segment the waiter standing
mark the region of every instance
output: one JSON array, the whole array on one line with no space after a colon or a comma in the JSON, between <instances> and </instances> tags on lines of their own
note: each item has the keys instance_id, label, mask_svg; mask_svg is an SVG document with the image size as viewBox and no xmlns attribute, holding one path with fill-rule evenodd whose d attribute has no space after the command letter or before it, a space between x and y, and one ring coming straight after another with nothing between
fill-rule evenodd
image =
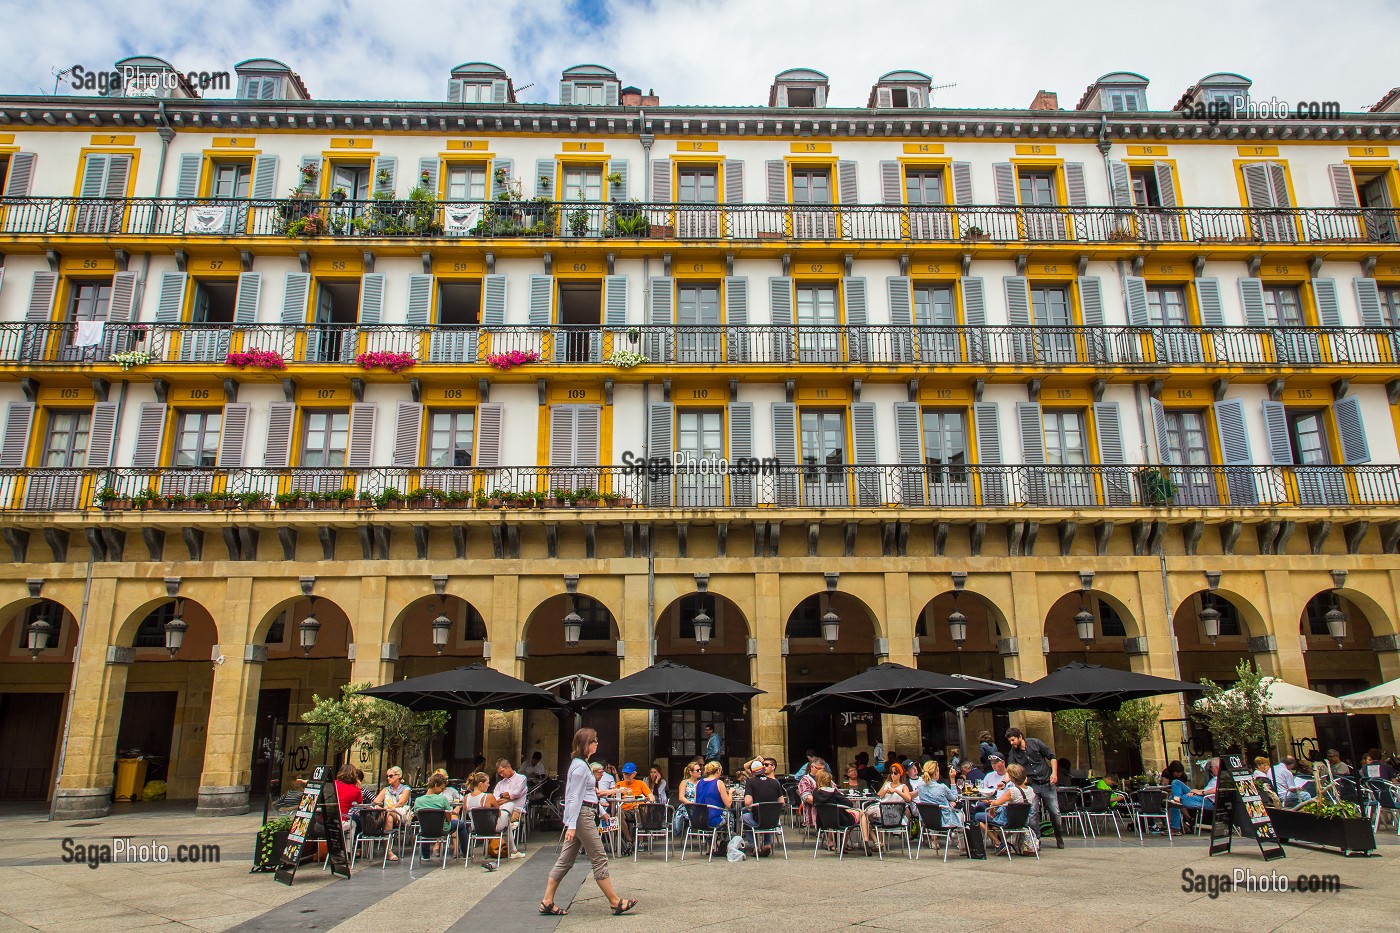
<instances>
[{"instance_id":1,"label":"waiter standing","mask_svg":"<svg viewBox=\"0 0 1400 933\"><path fill-rule=\"evenodd\" d=\"M1064 849L1057 794L1058 766L1054 753L1045 743L1034 737L1027 739L1019 728L1010 727L1005 734L1009 744L1008 762L1024 767L1031 788L1040 803L1043 815L1047 810L1054 829L1057 849Z\"/></svg>"}]
</instances>

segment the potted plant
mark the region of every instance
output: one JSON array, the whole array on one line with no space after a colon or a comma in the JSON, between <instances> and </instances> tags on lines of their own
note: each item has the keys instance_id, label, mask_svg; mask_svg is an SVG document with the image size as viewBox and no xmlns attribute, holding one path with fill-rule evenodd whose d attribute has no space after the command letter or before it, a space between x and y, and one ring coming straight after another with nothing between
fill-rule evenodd
<instances>
[{"instance_id":1,"label":"potted plant","mask_svg":"<svg viewBox=\"0 0 1400 933\"><path fill-rule=\"evenodd\" d=\"M1138 482L1144 504L1153 505L1169 505L1177 492L1177 486L1168 473L1163 469L1156 467L1145 467L1138 471Z\"/></svg>"},{"instance_id":2,"label":"potted plant","mask_svg":"<svg viewBox=\"0 0 1400 933\"><path fill-rule=\"evenodd\" d=\"M611 492L600 493L600 498L604 506L610 508L617 507L620 502L621 498L619 494Z\"/></svg>"},{"instance_id":3,"label":"potted plant","mask_svg":"<svg viewBox=\"0 0 1400 933\"><path fill-rule=\"evenodd\" d=\"M326 494L328 499L333 499L339 508L345 509L361 507L362 503L358 500L356 492L351 489L343 488Z\"/></svg>"},{"instance_id":4,"label":"potted plant","mask_svg":"<svg viewBox=\"0 0 1400 933\"><path fill-rule=\"evenodd\" d=\"M96 500L101 508L105 510L110 510L115 509L120 498L118 493L114 488L109 486L104 488L97 493Z\"/></svg>"},{"instance_id":5,"label":"potted plant","mask_svg":"<svg viewBox=\"0 0 1400 933\"><path fill-rule=\"evenodd\" d=\"M256 835L253 871L274 871L277 867L281 854L286 847L289 833L293 823L293 815L289 815L274 817L260 827Z\"/></svg>"},{"instance_id":6,"label":"potted plant","mask_svg":"<svg viewBox=\"0 0 1400 933\"><path fill-rule=\"evenodd\" d=\"M498 509L505 506L507 493L499 489L494 489L488 496L487 506L491 509Z\"/></svg>"},{"instance_id":7,"label":"potted plant","mask_svg":"<svg viewBox=\"0 0 1400 933\"><path fill-rule=\"evenodd\" d=\"M478 489L472 497L472 501L475 508L480 509L485 509L489 507L489 498L484 490Z\"/></svg>"},{"instance_id":8,"label":"potted plant","mask_svg":"<svg viewBox=\"0 0 1400 933\"><path fill-rule=\"evenodd\" d=\"M143 511L152 507L155 503L159 501L159 496L150 490L144 490L132 496L132 503L135 508Z\"/></svg>"},{"instance_id":9,"label":"potted plant","mask_svg":"<svg viewBox=\"0 0 1400 933\"><path fill-rule=\"evenodd\" d=\"M194 506L208 509L212 508L211 503L214 497L213 493L206 491L200 491L190 495L190 501Z\"/></svg>"},{"instance_id":10,"label":"potted plant","mask_svg":"<svg viewBox=\"0 0 1400 933\"><path fill-rule=\"evenodd\" d=\"M1296 809L1266 808L1279 838L1279 842L1304 842L1320 846L1340 849L1343 855L1354 853L1366 854L1377 849L1372 822L1363 816L1356 805L1346 801L1332 803L1322 799L1314 799Z\"/></svg>"},{"instance_id":11,"label":"potted plant","mask_svg":"<svg viewBox=\"0 0 1400 933\"><path fill-rule=\"evenodd\" d=\"M175 492L164 495L165 507L170 510L186 510L189 506L189 497L179 492Z\"/></svg>"},{"instance_id":12,"label":"potted plant","mask_svg":"<svg viewBox=\"0 0 1400 933\"><path fill-rule=\"evenodd\" d=\"M282 509L299 509L303 508L304 501L303 494L298 491L288 491L276 495L274 500L277 506Z\"/></svg>"},{"instance_id":13,"label":"potted plant","mask_svg":"<svg viewBox=\"0 0 1400 933\"><path fill-rule=\"evenodd\" d=\"M416 509L424 509L433 508L437 500L433 498L432 491L420 487L409 492L405 497L409 508Z\"/></svg>"},{"instance_id":14,"label":"potted plant","mask_svg":"<svg viewBox=\"0 0 1400 933\"><path fill-rule=\"evenodd\" d=\"M385 489L373 497L373 502L376 507L382 510L387 509L398 509L402 507L403 499L402 493L394 487L386 487Z\"/></svg>"},{"instance_id":15,"label":"potted plant","mask_svg":"<svg viewBox=\"0 0 1400 933\"><path fill-rule=\"evenodd\" d=\"M347 199L347 191L342 187L336 187L331 193L331 199L338 205L342 204Z\"/></svg>"},{"instance_id":16,"label":"potted plant","mask_svg":"<svg viewBox=\"0 0 1400 933\"><path fill-rule=\"evenodd\" d=\"M561 508L568 505L567 493L562 490L552 489L546 492L545 497L544 506L550 508Z\"/></svg>"},{"instance_id":17,"label":"potted plant","mask_svg":"<svg viewBox=\"0 0 1400 933\"><path fill-rule=\"evenodd\" d=\"M598 494L593 490L586 487L575 490L573 497L573 501L575 508L596 508L598 504Z\"/></svg>"},{"instance_id":18,"label":"potted plant","mask_svg":"<svg viewBox=\"0 0 1400 933\"><path fill-rule=\"evenodd\" d=\"M988 235L979 225L970 225L965 232L964 238L970 241L985 241L989 239Z\"/></svg>"},{"instance_id":19,"label":"potted plant","mask_svg":"<svg viewBox=\"0 0 1400 933\"><path fill-rule=\"evenodd\" d=\"M249 491L237 494L233 497L244 510L250 511L256 509L263 509L267 507L268 503L268 498L266 493L259 491Z\"/></svg>"}]
</instances>

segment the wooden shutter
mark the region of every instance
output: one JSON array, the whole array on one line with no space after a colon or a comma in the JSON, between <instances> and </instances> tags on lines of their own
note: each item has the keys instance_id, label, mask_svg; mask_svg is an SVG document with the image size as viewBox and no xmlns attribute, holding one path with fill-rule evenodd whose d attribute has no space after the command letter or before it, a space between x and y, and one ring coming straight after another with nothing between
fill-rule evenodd
<instances>
[{"instance_id":1,"label":"wooden shutter","mask_svg":"<svg viewBox=\"0 0 1400 933\"><path fill-rule=\"evenodd\" d=\"M839 160L837 164L838 187L840 204L859 204L857 167L857 163L852 160Z\"/></svg>"},{"instance_id":2,"label":"wooden shutter","mask_svg":"<svg viewBox=\"0 0 1400 933\"><path fill-rule=\"evenodd\" d=\"M771 353L773 362L792 362L792 329L794 322L794 306L793 280L789 277L776 276L769 279L770 287L770 321L773 327Z\"/></svg>"},{"instance_id":3,"label":"wooden shutter","mask_svg":"<svg viewBox=\"0 0 1400 933\"><path fill-rule=\"evenodd\" d=\"M652 163L652 185L651 198L652 202L667 203L672 202L672 163L667 159L659 159Z\"/></svg>"},{"instance_id":4,"label":"wooden shutter","mask_svg":"<svg viewBox=\"0 0 1400 933\"><path fill-rule=\"evenodd\" d=\"M245 464L245 445L248 422L251 406L246 403L229 403L224 406L223 411L217 461L218 468L242 468Z\"/></svg>"},{"instance_id":5,"label":"wooden shutter","mask_svg":"<svg viewBox=\"0 0 1400 933\"><path fill-rule=\"evenodd\" d=\"M622 328L627 325L628 287L628 277L624 275L609 275L604 278L603 286L603 325L609 328Z\"/></svg>"},{"instance_id":6,"label":"wooden shutter","mask_svg":"<svg viewBox=\"0 0 1400 933\"><path fill-rule=\"evenodd\" d=\"M1385 327L1383 318L1378 287L1374 279L1363 277L1353 277L1353 285L1361 322L1364 327Z\"/></svg>"},{"instance_id":7,"label":"wooden shutter","mask_svg":"<svg viewBox=\"0 0 1400 933\"><path fill-rule=\"evenodd\" d=\"M576 437L574 451L574 463L579 466L596 467L600 462L601 431L600 426L600 408L596 406L579 406L576 416Z\"/></svg>"},{"instance_id":8,"label":"wooden shutter","mask_svg":"<svg viewBox=\"0 0 1400 933\"><path fill-rule=\"evenodd\" d=\"M408 401L398 401L396 408L395 438L393 456L393 467L410 468L420 466L422 424L424 411L422 404Z\"/></svg>"},{"instance_id":9,"label":"wooden shutter","mask_svg":"<svg viewBox=\"0 0 1400 933\"><path fill-rule=\"evenodd\" d=\"M493 103L508 103L508 87L506 79L494 79L492 82L492 91L491 98Z\"/></svg>"},{"instance_id":10,"label":"wooden shutter","mask_svg":"<svg viewBox=\"0 0 1400 933\"><path fill-rule=\"evenodd\" d=\"M107 172L108 156L104 154L90 154L86 156L79 195L83 200L104 197L104 184Z\"/></svg>"},{"instance_id":11,"label":"wooden shutter","mask_svg":"<svg viewBox=\"0 0 1400 933\"><path fill-rule=\"evenodd\" d=\"M729 452L730 463L749 462L753 460L753 403L730 403L728 408ZM730 471L730 505L739 508L752 507L754 503L754 476L741 471Z\"/></svg>"},{"instance_id":12,"label":"wooden shutter","mask_svg":"<svg viewBox=\"0 0 1400 933\"><path fill-rule=\"evenodd\" d=\"M297 175L298 183L298 190L307 193L314 193L318 190L316 180L322 168L322 158L318 155L308 155L301 158ZM316 170L317 175L308 180L305 170L308 166Z\"/></svg>"},{"instance_id":13,"label":"wooden shutter","mask_svg":"<svg viewBox=\"0 0 1400 933\"><path fill-rule=\"evenodd\" d=\"M913 468L901 470L901 502L906 505L922 505L925 501L922 473L923 461L922 442L921 406L916 402L897 402L894 407L899 464Z\"/></svg>"},{"instance_id":14,"label":"wooden shutter","mask_svg":"<svg viewBox=\"0 0 1400 933\"><path fill-rule=\"evenodd\" d=\"M377 325L382 322L384 303L385 282L386 278L385 273L365 273L362 277L358 323L365 325Z\"/></svg>"},{"instance_id":15,"label":"wooden shutter","mask_svg":"<svg viewBox=\"0 0 1400 933\"><path fill-rule=\"evenodd\" d=\"M492 159L491 166L491 176L489 180L489 197L495 199L506 189L497 177L498 173L502 173L504 183L509 183L513 176L513 159L505 158Z\"/></svg>"},{"instance_id":16,"label":"wooden shutter","mask_svg":"<svg viewBox=\"0 0 1400 933\"><path fill-rule=\"evenodd\" d=\"M998 407L995 403L979 402L973 404L982 504L990 506L1006 505L1007 493L1004 470L999 469L1003 463Z\"/></svg>"},{"instance_id":17,"label":"wooden shutter","mask_svg":"<svg viewBox=\"0 0 1400 933\"><path fill-rule=\"evenodd\" d=\"M409 276L406 321L409 326L425 327L430 321L434 279L434 275L423 273L416 273Z\"/></svg>"},{"instance_id":18,"label":"wooden shutter","mask_svg":"<svg viewBox=\"0 0 1400 933\"><path fill-rule=\"evenodd\" d=\"M1350 166L1345 164L1333 164L1328 166L1329 175L1337 207L1345 209L1358 209L1360 204L1354 177Z\"/></svg>"},{"instance_id":19,"label":"wooden shutter","mask_svg":"<svg viewBox=\"0 0 1400 933\"><path fill-rule=\"evenodd\" d=\"M1226 473L1227 488L1231 505L1256 505L1258 498L1252 473L1249 469L1230 469L1230 467L1246 467L1252 464L1252 459L1242 400L1238 399L1229 399L1213 404L1223 461L1227 468Z\"/></svg>"},{"instance_id":20,"label":"wooden shutter","mask_svg":"<svg viewBox=\"0 0 1400 933\"><path fill-rule=\"evenodd\" d=\"M155 469L159 464L167 413L167 405L162 403L142 403L139 411L136 443L132 459L132 466L137 469Z\"/></svg>"},{"instance_id":21,"label":"wooden shutter","mask_svg":"<svg viewBox=\"0 0 1400 933\"><path fill-rule=\"evenodd\" d=\"M550 407L549 462L550 467L565 467L574 465L574 444L576 432L576 414L579 406L562 405Z\"/></svg>"},{"instance_id":22,"label":"wooden shutter","mask_svg":"<svg viewBox=\"0 0 1400 933\"><path fill-rule=\"evenodd\" d=\"M1144 328L1149 326L1148 298L1146 285L1146 281L1143 277L1129 275L1124 277L1124 286L1128 320L1131 326Z\"/></svg>"},{"instance_id":23,"label":"wooden shutter","mask_svg":"<svg viewBox=\"0 0 1400 933\"><path fill-rule=\"evenodd\" d=\"M1266 170L1271 189L1271 199L1274 207L1281 208L1287 208L1291 206L1288 193L1286 178L1286 172L1283 164L1278 162L1268 162Z\"/></svg>"},{"instance_id":24,"label":"wooden shutter","mask_svg":"<svg viewBox=\"0 0 1400 933\"><path fill-rule=\"evenodd\" d=\"M955 162L951 163L953 187L954 204L964 206L973 204L974 202L971 168L971 162Z\"/></svg>"},{"instance_id":25,"label":"wooden shutter","mask_svg":"<svg viewBox=\"0 0 1400 933\"><path fill-rule=\"evenodd\" d=\"M1225 325L1219 280L1215 277L1194 279L1194 283L1201 323L1205 327L1221 327Z\"/></svg>"},{"instance_id":26,"label":"wooden shutter","mask_svg":"<svg viewBox=\"0 0 1400 933\"><path fill-rule=\"evenodd\" d=\"M1241 166L1241 170L1244 178L1248 206L1254 208L1267 208L1274 207L1268 167L1268 163L1248 163Z\"/></svg>"},{"instance_id":27,"label":"wooden shutter","mask_svg":"<svg viewBox=\"0 0 1400 933\"><path fill-rule=\"evenodd\" d=\"M1153 167L1158 190L1159 202L1163 208L1176 208L1178 204L1172 166L1168 163L1156 162Z\"/></svg>"},{"instance_id":28,"label":"wooden shutter","mask_svg":"<svg viewBox=\"0 0 1400 933\"><path fill-rule=\"evenodd\" d=\"M1174 458L1170 444L1170 434L1163 404L1157 398L1149 399L1150 408L1156 444L1157 462L1166 465L1174 464Z\"/></svg>"},{"instance_id":29,"label":"wooden shutter","mask_svg":"<svg viewBox=\"0 0 1400 933\"><path fill-rule=\"evenodd\" d=\"M375 425L378 405L374 403L355 403L351 405L349 448L346 465L353 468L366 468L373 465L374 452L373 447Z\"/></svg>"},{"instance_id":30,"label":"wooden shutter","mask_svg":"<svg viewBox=\"0 0 1400 933\"><path fill-rule=\"evenodd\" d=\"M505 323L507 292L507 275L500 273L483 276L482 325L488 327L502 327Z\"/></svg>"},{"instance_id":31,"label":"wooden shutter","mask_svg":"<svg viewBox=\"0 0 1400 933\"><path fill-rule=\"evenodd\" d=\"M29 445L36 405L29 402L10 402L7 407L3 441L0 441L0 469L15 470L26 468Z\"/></svg>"},{"instance_id":32,"label":"wooden shutter","mask_svg":"<svg viewBox=\"0 0 1400 933\"><path fill-rule=\"evenodd\" d=\"M307 322L307 318L311 279L309 273L288 272L285 278L284 297L281 316L284 325L302 325Z\"/></svg>"},{"instance_id":33,"label":"wooden shutter","mask_svg":"<svg viewBox=\"0 0 1400 933\"><path fill-rule=\"evenodd\" d=\"M10 155L6 180L3 195L8 198L24 198L30 195L36 162L36 154L32 152L15 152Z\"/></svg>"},{"instance_id":34,"label":"wooden shutter","mask_svg":"<svg viewBox=\"0 0 1400 933\"><path fill-rule=\"evenodd\" d=\"M478 406L474 457L477 467L494 469L500 466L502 445L503 406L498 403L483 403Z\"/></svg>"},{"instance_id":35,"label":"wooden shutter","mask_svg":"<svg viewBox=\"0 0 1400 933\"><path fill-rule=\"evenodd\" d=\"M725 325L728 361L733 362L747 362L751 354L751 343L749 329L749 305L748 278L744 276L731 276L724 279Z\"/></svg>"},{"instance_id":36,"label":"wooden shutter","mask_svg":"<svg viewBox=\"0 0 1400 933\"><path fill-rule=\"evenodd\" d=\"M784 204L788 201L787 188L787 170L785 160L767 160L766 165L767 199L769 204Z\"/></svg>"},{"instance_id":37,"label":"wooden shutter","mask_svg":"<svg viewBox=\"0 0 1400 933\"><path fill-rule=\"evenodd\" d=\"M1281 402L1264 401L1262 405L1267 438L1272 462L1277 465L1294 465L1294 458L1289 436L1286 408Z\"/></svg>"},{"instance_id":38,"label":"wooden shutter","mask_svg":"<svg viewBox=\"0 0 1400 933\"><path fill-rule=\"evenodd\" d=\"M629 198L630 175L629 161L625 159L613 159L608 162L609 174L617 174L621 179L615 183L609 183L608 192L611 201L625 201Z\"/></svg>"},{"instance_id":39,"label":"wooden shutter","mask_svg":"<svg viewBox=\"0 0 1400 933\"><path fill-rule=\"evenodd\" d=\"M268 407L267 442L265 460L265 467L287 469L290 461L293 427L295 419L295 404L284 402L273 402Z\"/></svg>"},{"instance_id":40,"label":"wooden shutter","mask_svg":"<svg viewBox=\"0 0 1400 933\"><path fill-rule=\"evenodd\" d=\"M649 406L648 413L649 440L647 454L649 458L671 458L674 450L673 442L674 422L674 405L666 403L657 403ZM665 507L673 504L671 475L660 475L650 481L647 488L647 504L652 507Z\"/></svg>"},{"instance_id":41,"label":"wooden shutter","mask_svg":"<svg viewBox=\"0 0 1400 933\"><path fill-rule=\"evenodd\" d=\"M123 198L127 196L128 180L128 175L130 167L130 155L110 155L108 159L108 167L106 181L101 196L108 198Z\"/></svg>"},{"instance_id":42,"label":"wooden shutter","mask_svg":"<svg viewBox=\"0 0 1400 933\"><path fill-rule=\"evenodd\" d=\"M453 79L449 81L449 86L447 96L447 101L453 103L460 103L462 96L462 83L461 79Z\"/></svg>"},{"instance_id":43,"label":"wooden shutter","mask_svg":"<svg viewBox=\"0 0 1400 933\"><path fill-rule=\"evenodd\" d=\"M1259 278L1251 277L1241 277L1238 282L1241 299L1241 303L1246 325L1253 327L1262 327L1266 325L1266 320L1262 282Z\"/></svg>"},{"instance_id":44,"label":"wooden shutter","mask_svg":"<svg viewBox=\"0 0 1400 933\"><path fill-rule=\"evenodd\" d=\"M609 106L617 106L619 102L620 90L620 83L613 81L608 81L604 83L604 105Z\"/></svg>"},{"instance_id":45,"label":"wooden shutter","mask_svg":"<svg viewBox=\"0 0 1400 933\"><path fill-rule=\"evenodd\" d=\"M1027 277L1014 275L1003 277L1008 319L1008 324L1024 326L1031 324L1031 310Z\"/></svg>"},{"instance_id":46,"label":"wooden shutter","mask_svg":"<svg viewBox=\"0 0 1400 933\"><path fill-rule=\"evenodd\" d=\"M1073 162L1066 162L1064 166L1064 170L1068 205L1076 207L1086 206L1088 202L1085 177L1085 168L1083 163Z\"/></svg>"},{"instance_id":47,"label":"wooden shutter","mask_svg":"<svg viewBox=\"0 0 1400 933\"><path fill-rule=\"evenodd\" d=\"M377 195L386 195L390 198L395 198L397 178L397 158L392 156L382 156L375 159L373 167L374 172L373 193Z\"/></svg>"},{"instance_id":48,"label":"wooden shutter","mask_svg":"<svg viewBox=\"0 0 1400 933\"><path fill-rule=\"evenodd\" d=\"M155 321L161 323L173 323L181 321L189 275L182 272L164 272L161 277L160 293L155 314Z\"/></svg>"},{"instance_id":49,"label":"wooden shutter","mask_svg":"<svg viewBox=\"0 0 1400 933\"><path fill-rule=\"evenodd\" d=\"M1047 478L1045 468L1045 452L1042 408L1038 403L1023 402L1016 405L1016 415L1022 454L1021 461L1024 466L1022 473L1025 484L1025 497L1027 502L1044 505L1048 500Z\"/></svg>"},{"instance_id":50,"label":"wooden shutter","mask_svg":"<svg viewBox=\"0 0 1400 933\"><path fill-rule=\"evenodd\" d=\"M981 276L962 276L960 280L960 291L962 296L963 312L968 358L971 362L984 361L987 356L985 283Z\"/></svg>"},{"instance_id":51,"label":"wooden shutter","mask_svg":"<svg viewBox=\"0 0 1400 933\"><path fill-rule=\"evenodd\" d=\"M571 81L561 81L559 97L559 103L562 105L572 105L574 96L574 83Z\"/></svg>"},{"instance_id":52,"label":"wooden shutter","mask_svg":"<svg viewBox=\"0 0 1400 933\"><path fill-rule=\"evenodd\" d=\"M192 199L198 197L200 177L203 164L203 155L198 153L181 154L178 169L175 197L185 199Z\"/></svg>"},{"instance_id":53,"label":"wooden shutter","mask_svg":"<svg viewBox=\"0 0 1400 933\"><path fill-rule=\"evenodd\" d=\"M881 161L879 165L881 180L881 191L883 204L891 205L903 204L904 199L904 189L901 164L897 161Z\"/></svg>"},{"instance_id":54,"label":"wooden shutter","mask_svg":"<svg viewBox=\"0 0 1400 933\"><path fill-rule=\"evenodd\" d=\"M537 159L536 164L535 174L536 196L552 199L556 197L556 174L557 166L554 159ZM567 200L569 196L568 191L561 191L557 200Z\"/></svg>"},{"instance_id":55,"label":"wooden shutter","mask_svg":"<svg viewBox=\"0 0 1400 933\"><path fill-rule=\"evenodd\" d=\"M1104 467L1102 471L1104 495L1108 505L1126 505L1132 502L1133 496L1128 470L1120 468L1126 464L1119 404L1115 402L1098 402L1093 405L1097 443L1100 464Z\"/></svg>"},{"instance_id":56,"label":"wooden shutter","mask_svg":"<svg viewBox=\"0 0 1400 933\"><path fill-rule=\"evenodd\" d=\"M432 157L426 157L419 160L418 174L415 180L415 187L420 186L424 188L431 194L436 195L439 189L439 179L440 160ZM423 180L425 173L428 180Z\"/></svg>"},{"instance_id":57,"label":"wooden shutter","mask_svg":"<svg viewBox=\"0 0 1400 933\"><path fill-rule=\"evenodd\" d=\"M278 155L261 155L254 158L253 176L250 191L251 198L258 200L270 200L276 198L276 188L279 160Z\"/></svg>"},{"instance_id":58,"label":"wooden shutter","mask_svg":"<svg viewBox=\"0 0 1400 933\"><path fill-rule=\"evenodd\" d=\"M1109 162L1109 169L1112 203L1119 207L1133 207L1133 202L1130 171L1126 163L1114 160Z\"/></svg>"},{"instance_id":59,"label":"wooden shutter","mask_svg":"<svg viewBox=\"0 0 1400 933\"><path fill-rule=\"evenodd\" d=\"M993 169L995 197L997 205L1014 206L1018 203L1016 171L1012 163L993 163Z\"/></svg>"},{"instance_id":60,"label":"wooden shutter","mask_svg":"<svg viewBox=\"0 0 1400 933\"><path fill-rule=\"evenodd\" d=\"M1101 282L1099 276L1079 276L1078 283L1081 305L1081 314L1083 326L1087 328L1101 328L1104 324L1103 306Z\"/></svg>"},{"instance_id":61,"label":"wooden shutter","mask_svg":"<svg viewBox=\"0 0 1400 933\"><path fill-rule=\"evenodd\" d=\"M112 289L107 321L120 323L132 321L136 316L137 272L118 272L113 277Z\"/></svg>"},{"instance_id":62,"label":"wooden shutter","mask_svg":"<svg viewBox=\"0 0 1400 933\"><path fill-rule=\"evenodd\" d=\"M869 328L867 286L867 280L863 277L848 277L843 279L843 290L845 298L845 329L847 336L849 358L853 362L864 362L869 360Z\"/></svg>"},{"instance_id":63,"label":"wooden shutter","mask_svg":"<svg viewBox=\"0 0 1400 933\"><path fill-rule=\"evenodd\" d=\"M654 276L649 281L650 298L647 322L651 329L647 332L646 343L646 355L652 363L668 362L672 357L670 329L674 324L675 286L673 278L668 276Z\"/></svg>"},{"instance_id":64,"label":"wooden shutter","mask_svg":"<svg viewBox=\"0 0 1400 933\"><path fill-rule=\"evenodd\" d=\"M796 506L798 501L796 480L799 457L797 434L797 410L795 405L790 403L772 403L771 412L774 452L780 466L775 485L775 503L780 506Z\"/></svg>"},{"instance_id":65,"label":"wooden shutter","mask_svg":"<svg viewBox=\"0 0 1400 933\"><path fill-rule=\"evenodd\" d=\"M1338 293L1335 279L1329 278L1317 278L1312 281L1317 312L1320 326L1328 328L1338 328L1342 326Z\"/></svg>"},{"instance_id":66,"label":"wooden shutter","mask_svg":"<svg viewBox=\"0 0 1400 933\"><path fill-rule=\"evenodd\" d=\"M239 274L235 305L234 324L243 326L255 324L257 320L262 278L262 272L244 272Z\"/></svg>"},{"instance_id":67,"label":"wooden shutter","mask_svg":"<svg viewBox=\"0 0 1400 933\"><path fill-rule=\"evenodd\" d=\"M745 198L744 177L744 164L743 160L727 159L724 164L725 203L732 204L744 203Z\"/></svg>"},{"instance_id":68,"label":"wooden shutter","mask_svg":"<svg viewBox=\"0 0 1400 933\"><path fill-rule=\"evenodd\" d=\"M118 406L118 402L97 402L93 407L91 416L89 440L85 464L88 468L99 469L107 469L113 465L113 457Z\"/></svg>"},{"instance_id":69,"label":"wooden shutter","mask_svg":"<svg viewBox=\"0 0 1400 933\"><path fill-rule=\"evenodd\" d=\"M856 467L856 505L871 507L879 506L883 498L881 476L876 467L880 463L878 445L875 403L855 402L850 405L851 426L853 443L853 462Z\"/></svg>"},{"instance_id":70,"label":"wooden shutter","mask_svg":"<svg viewBox=\"0 0 1400 933\"><path fill-rule=\"evenodd\" d=\"M1349 465L1365 464L1372 460L1365 432L1358 396L1349 395L1335 401L1333 406L1342 452L1343 463Z\"/></svg>"},{"instance_id":71,"label":"wooden shutter","mask_svg":"<svg viewBox=\"0 0 1400 933\"><path fill-rule=\"evenodd\" d=\"M878 87L876 90L876 109L887 109L892 108L892 89L888 87Z\"/></svg>"},{"instance_id":72,"label":"wooden shutter","mask_svg":"<svg viewBox=\"0 0 1400 933\"><path fill-rule=\"evenodd\" d=\"M549 275L532 274L529 279L530 290L529 297L528 322L530 326L544 328L549 326L552 322L554 279Z\"/></svg>"},{"instance_id":73,"label":"wooden shutter","mask_svg":"<svg viewBox=\"0 0 1400 933\"><path fill-rule=\"evenodd\" d=\"M895 327L911 327L913 323L912 300L912 283L910 278L906 276L888 276L887 281L887 288L890 318L891 325Z\"/></svg>"},{"instance_id":74,"label":"wooden shutter","mask_svg":"<svg viewBox=\"0 0 1400 933\"><path fill-rule=\"evenodd\" d=\"M54 272L34 272L32 280L31 291L25 320L32 323L46 323L52 321L58 278L58 274Z\"/></svg>"}]
</instances>

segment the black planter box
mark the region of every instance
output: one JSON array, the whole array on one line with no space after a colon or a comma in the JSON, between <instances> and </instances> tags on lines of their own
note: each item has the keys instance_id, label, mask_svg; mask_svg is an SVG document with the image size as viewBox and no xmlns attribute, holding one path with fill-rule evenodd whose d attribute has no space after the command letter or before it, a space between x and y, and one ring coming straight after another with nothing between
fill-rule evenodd
<instances>
[{"instance_id":1,"label":"black planter box","mask_svg":"<svg viewBox=\"0 0 1400 933\"><path fill-rule=\"evenodd\" d=\"M1268 808L1268 812L1281 842L1301 842L1324 847L1338 848L1344 856L1351 853L1367 854L1375 850L1376 846L1372 824L1365 818L1324 819L1309 813L1283 809Z\"/></svg>"}]
</instances>

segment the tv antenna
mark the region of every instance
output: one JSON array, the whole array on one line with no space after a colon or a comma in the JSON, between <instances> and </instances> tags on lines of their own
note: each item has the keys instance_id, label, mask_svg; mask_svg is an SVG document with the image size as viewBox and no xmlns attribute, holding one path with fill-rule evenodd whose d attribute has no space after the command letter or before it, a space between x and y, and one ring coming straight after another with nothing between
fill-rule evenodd
<instances>
[{"instance_id":1,"label":"tv antenna","mask_svg":"<svg viewBox=\"0 0 1400 933\"><path fill-rule=\"evenodd\" d=\"M55 78L54 88L51 96L57 96L59 85L63 78L75 70L76 66L72 66L61 70L56 67L51 67L51 72Z\"/></svg>"},{"instance_id":2,"label":"tv antenna","mask_svg":"<svg viewBox=\"0 0 1400 933\"><path fill-rule=\"evenodd\" d=\"M951 83L940 85L934 85L930 87L930 107L933 103L933 92L939 90L953 88L957 86L956 82Z\"/></svg>"}]
</instances>

